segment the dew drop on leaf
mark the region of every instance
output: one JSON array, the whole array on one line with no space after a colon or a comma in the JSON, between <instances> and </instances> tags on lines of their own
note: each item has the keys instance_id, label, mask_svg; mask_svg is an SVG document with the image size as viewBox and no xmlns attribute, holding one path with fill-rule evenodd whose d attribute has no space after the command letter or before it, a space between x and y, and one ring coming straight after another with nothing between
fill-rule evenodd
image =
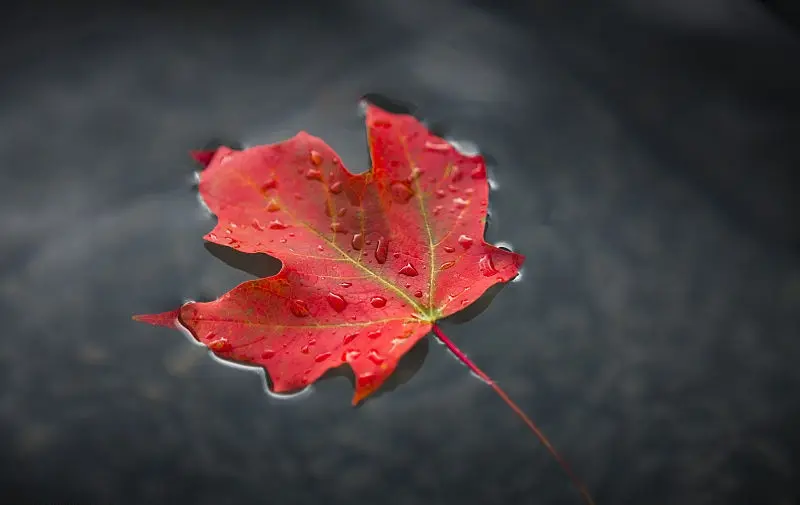
<instances>
[{"instance_id":1,"label":"dew drop on leaf","mask_svg":"<svg viewBox=\"0 0 800 505\"><path fill-rule=\"evenodd\" d=\"M418 298L421 298L423 296L423 292L420 290L418 290L414 292L414 296Z\"/></svg>"},{"instance_id":2,"label":"dew drop on leaf","mask_svg":"<svg viewBox=\"0 0 800 505\"><path fill-rule=\"evenodd\" d=\"M308 305L303 300L297 299L293 299L290 303L290 310L292 314L298 317L305 317L309 315Z\"/></svg>"},{"instance_id":3,"label":"dew drop on leaf","mask_svg":"<svg viewBox=\"0 0 800 505\"><path fill-rule=\"evenodd\" d=\"M399 203L407 203L411 198L414 194L412 189L404 182L397 181L391 185L391 192L393 200Z\"/></svg>"},{"instance_id":4,"label":"dew drop on leaf","mask_svg":"<svg viewBox=\"0 0 800 505\"><path fill-rule=\"evenodd\" d=\"M342 190L342 182L340 181L336 181L332 183L331 182L329 189L331 193L336 194L340 193Z\"/></svg>"},{"instance_id":5,"label":"dew drop on leaf","mask_svg":"<svg viewBox=\"0 0 800 505\"><path fill-rule=\"evenodd\" d=\"M442 205L438 205L436 206L435 206L432 212L434 216L438 216L441 212L443 210L443 206Z\"/></svg>"},{"instance_id":6,"label":"dew drop on leaf","mask_svg":"<svg viewBox=\"0 0 800 505\"><path fill-rule=\"evenodd\" d=\"M318 245L317 248L318 251L322 252L324 251L324 247L322 245Z\"/></svg>"},{"instance_id":7,"label":"dew drop on leaf","mask_svg":"<svg viewBox=\"0 0 800 505\"><path fill-rule=\"evenodd\" d=\"M254 229L258 231L262 231L264 230L264 226L260 223L258 219L254 218L251 224Z\"/></svg>"},{"instance_id":8,"label":"dew drop on leaf","mask_svg":"<svg viewBox=\"0 0 800 505\"><path fill-rule=\"evenodd\" d=\"M385 306L387 302L387 300L383 297L379 296L375 296L371 298L370 302L373 307L377 308L381 308Z\"/></svg>"},{"instance_id":9,"label":"dew drop on leaf","mask_svg":"<svg viewBox=\"0 0 800 505\"><path fill-rule=\"evenodd\" d=\"M380 237L378 241L375 252L375 258L377 262L381 264L385 263L388 255L388 241L384 237Z\"/></svg>"},{"instance_id":10,"label":"dew drop on leaf","mask_svg":"<svg viewBox=\"0 0 800 505\"><path fill-rule=\"evenodd\" d=\"M232 349L232 346L226 338L222 337L212 341L206 346L210 349L216 352L228 351Z\"/></svg>"},{"instance_id":11,"label":"dew drop on leaf","mask_svg":"<svg viewBox=\"0 0 800 505\"><path fill-rule=\"evenodd\" d=\"M370 350L367 356L369 360L376 364L376 365L380 365L386 361L386 357L380 354L377 350L373 349L371 350Z\"/></svg>"},{"instance_id":12,"label":"dew drop on leaf","mask_svg":"<svg viewBox=\"0 0 800 505\"><path fill-rule=\"evenodd\" d=\"M479 268L483 275L487 277L491 276L498 273L498 272L494 265L492 258L490 254L486 254L479 259Z\"/></svg>"},{"instance_id":13,"label":"dew drop on leaf","mask_svg":"<svg viewBox=\"0 0 800 505\"><path fill-rule=\"evenodd\" d=\"M300 350L303 354L308 354L310 351L310 345L308 344L304 345L303 345Z\"/></svg>"},{"instance_id":14,"label":"dew drop on leaf","mask_svg":"<svg viewBox=\"0 0 800 505\"><path fill-rule=\"evenodd\" d=\"M357 378L357 382L358 386L362 387L367 386L374 382L378 376L372 372L366 372L361 374Z\"/></svg>"},{"instance_id":15,"label":"dew drop on leaf","mask_svg":"<svg viewBox=\"0 0 800 505\"><path fill-rule=\"evenodd\" d=\"M353 285L349 282L341 282L340 285L342 287L347 288Z\"/></svg>"},{"instance_id":16,"label":"dew drop on leaf","mask_svg":"<svg viewBox=\"0 0 800 505\"><path fill-rule=\"evenodd\" d=\"M346 362L352 361L360 357L361 353L360 351L356 350L346 350L348 351L344 351L341 357L341 361Z\"/></svg>"},{"instance_id":17,"label":"dew drop on leaf","mask_svg":"<svg viewBox=\"0 0 800 505\"><path fill-rule=\"evenodd\" d=\"M371 339L376 339L380 337L381 335L381 331L379 330L375 330L370 332L366 336Z\"/></svg>"},{"instance_id":18,"label":"dew drop on leaf","mask_svg":"<svg viewBox=\"0 0 800 505\"><path fill-rule=\"evenodd\" d=\"M439 198L444 198L446 195L445 191L443 189L439 189L435 191L436 196Z\"/></svg>"},{"instance_id":19,"label":"dew drop on leaf","mask_svg":"<svg viewBox=\"0 0 800 505\"><path fill-rule=\"evenodd\" d=\"M443 246L443 250L448 253L452 253L456 250L451 246Z\"/></svg>"},{"instance_id":20,"label":"dew drop on leaf","mask_svg":"<svg viewBox=\"0 0 800 505\"><path fill-rule=\"evenodd\" d=\"M364 243L364 239L363 234L359 233L357 233L353 235L351 242L352 248L356 250L361 250L363 247Z\"/></svg>"},{"instance_id":21,"label":"dew drop on leaf","mask_svg":"<svg viewBox=\"0 0 800 505\"><path fill-rule=\"evenodd\" d=\"M486 177L486 170L485 166L481 165L479 165L473 169L471 173L471 177L474 179L485 179Z\"/></svg>"},{"instance_id":22,"label":"dew drop on leaf","mask_svg":"<svg viewBox=\"0 0 800 505\"><path fill-rule=\"evenodd\" d=\"M450 150L451 146L449 143L437 143L426 141L425 144L425 148L430 151L439 152L445 152Z\"/></svg>"},{"instance_id":23,"label":"dew drop on leaf","mask_svg":"<svg viewBox=\"0 0 800 505\"><path fill-rule=\"evenodd\" d=\"M341 222L332 222L330 226L331 231L335 233L346 233L346 230Z\"/></svg>"},{"instance_id":24,"label":"dew drop on leaf","mask_svg":"<svg viewBox=\"0 0 800 505\"><path fill-rule=\"evenodd\" d=\"M468 249L473 243L473 239L467 235L466 235L461 234L458 239L458 243L465 249Z\"/></svg>"},{"instance_id":25,"label":"dew drop on leaf","mask_svg":"<svg viewBox=\"0 0 800 505\"><path fill-rule=\"evenodd\" d=\"M338 217L342 217L346 215L347 211L347 209L343 207L337 211L337 213Z\"/></svg>"},{"instance_id":26,"label":"dew drop on leaf","mask_svg":"<svg viewBox=\"0 0 800 505\"><path fill-rule=\"evenodd\" d=\"M449 261L444 263L440 266L440 270L443 271L453 267L454 266L456 262L454 261Z\"/></svg>"},{"instance_id":27,"label":"dew drop on leaf","mask_svg":"<svg viewBox=\"0 0 800 505\"><path fill-rule=\"evenodd\" d=\"M326 297L329 304L336 312L342 312L346 308L348 304L346 300L341 296L332 292L329 292Z\"/></svg>"},{"instance_id":28,"label":"dew drop on leaf","mask_svg":"<svg viewBox=\"0 0 800 505\"><path fill-rule=\"evenodd\" d=\"M271 200L270 200L267 206L267 211L271 212L275 212L280 210L281 208L279 204L273 199Z\"/></svg>"},{"instance_id":29,"label":"dew drop on leaf","mask_svg":"<svg viewBox=\"0 0 800 505\"><path fill-rule=\"evenodd\" d=\"M275 230L279 230L286 229L287 227L288 226L281 221L277 219L274 220L272 220L269 224L269 228Z\"/></svg>"},{"instance_id":30,"label":"dew drop on leaf","mask_svg":"<svg viewBox=\"0 0 800 505\"><path fill-rule=\"evenodd\" d=\"M352 334L348 334L343 338L342 345L346 345L352 342L359 334L360 333L350 333Z\"/></svg>"},{"instance_id":31,"label":"dew drop on leaf","mask_svg":"<svg viewBox=\"0 0 800 505\"><path fill-rule=\"evenodd\" d=\"M310 160L313 165L318 166L322 163L323 159L321 154L315 150L311 150L309 154L309 156Z\"/></svg>"},{"instance_id":32,"label":"dew drop on leaf","mask_svg":"<svg viewBox=\"0 0 800 505\"><path fill-rule=\"evenodd\" d=\"M457 208L462 209L466 207L469 203L469 201L459 197L453 199L453 203Z\"/></svg>"},{"instance_id":33,"label":"dew drop on leaf","mask_svg":"<svg viewBox=\"0 0 800 505\"><path fill-rule=\"evenodd\" d=\"M314 358L315 362L320 363L324 362L325 361L331 357L331 353L329 352L325 352L318 355Z\"/></svg>"},{"instance_id":34,"label":"dew drop on leaf","mask_svg":"<svg viewBox=\"0 0 800 505\"><path fill-rule=\"evenodd\" d=\"M276 354L277 353L273 350L269 349L265 350L261 353L261 358L264 359L269 359L273 358Z\"/></svg>"},{"instance_id":35,"label":"dew drop on leaf","mask_svg":"<svg viewBox=\"0 0 800 505\"><path fill-rule=\"evenodd\" d=\"M406 265L402 267L399 271L400 274L408 276L413 277L418 275L418 272L412 264L408 263Z\"/></svg>"},{"instance_id":36,"label":"dew drop on leaf","mask_svg":"<svg viewBox=\"0 0 800 505\"><path fill-rule=\"evenodd\" d=\"M322 175L320 171L320 170L312 168L311 168L306 171L305 175L306 179L313 180L317 180L321 181L322 179Z\"/></svg>"}]
</instances>

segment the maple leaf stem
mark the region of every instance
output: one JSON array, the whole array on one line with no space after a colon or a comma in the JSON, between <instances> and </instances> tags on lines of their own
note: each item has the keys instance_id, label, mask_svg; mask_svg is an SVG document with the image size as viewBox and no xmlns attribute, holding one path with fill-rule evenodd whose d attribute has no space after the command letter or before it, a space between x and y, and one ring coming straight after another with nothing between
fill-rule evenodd
<instances>
[{"instance_id":1,"label":"maple leaf stem","mask_svg":"<svg viewBox=\"0 0 800 505\"><path fill-rule=\"evenodd\" d=\"M507 394L464 353L441 330L435 323L432 329L437 338L473 373L489 385L528 427L536 436L543 445L559 464L579 491L586 504L595 505L594 501L583 483L574 473L566 461L554 447L545 435L537 426Z\"/></svg>"}]
</instances>

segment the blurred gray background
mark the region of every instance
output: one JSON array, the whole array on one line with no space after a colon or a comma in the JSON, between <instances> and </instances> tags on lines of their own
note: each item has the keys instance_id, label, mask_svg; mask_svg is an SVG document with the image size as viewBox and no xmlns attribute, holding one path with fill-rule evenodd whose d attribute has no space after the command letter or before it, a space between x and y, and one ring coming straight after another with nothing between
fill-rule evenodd
<instances>
[{"instance_id":1,"label":"blurred gray background","mask_svg":"<svg viewBox=\"0 0 800 505\"><path fill-rule=\"evenodd\" d=\"M466 2L440 0L354 1L227 5L174 4L167 8L33 6L5 12L0 26L0 315L5 324L0 352L0 496L5 503L156 504L572 504L580 499L555 462L497 397L438 346L424 347L397 387L353 410L347 379L326 380L302 401L282 402L267 397L256 374L221 365L176 332L133 323L130 314L171 310L184 299L212 299L249 277L207 253L200 238L213 224L202 214L191 188L192 163L186 152L219 139L250 145L279 141L302 129L326 139L353 169L366 169L364 134L356 103L367 92L415 103L417 113L456 139L473 141L493 159L490 242L504 241L528 257L523 274L468 324L443 323L444 330L538 422L602 504L798 504L800 467L800 231L796 195L800 160L800 34L794 3L741 0Z\"/></svg>"}]
</instances>

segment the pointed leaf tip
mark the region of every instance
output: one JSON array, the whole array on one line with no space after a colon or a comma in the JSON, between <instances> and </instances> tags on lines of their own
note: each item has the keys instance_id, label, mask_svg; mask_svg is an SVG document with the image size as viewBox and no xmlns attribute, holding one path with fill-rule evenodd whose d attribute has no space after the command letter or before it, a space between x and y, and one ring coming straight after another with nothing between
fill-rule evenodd
<instances>
[{"instance_id":1,"label":"pointed leaf tip","mask_svg":"<svg viewBox=\"0 0 800 505\"><path fill-rule=\"evenodd\" d=\"M132 316L133 320L153 325L155 326L174 327L178 318L180 308L172 311L156 314L141 314Z\"/></svg>"},{"instance_id":2,"label":"pointed leaf tip","mask_svg":"<svg viewBox=\"0 0 800 505\"><path fill-rule=\"evenodd\" d=\"M190 150L190 155L193 159L199 163L205 168L210 164L213 157L217 150Z\"/></svg>"}]
</instances>

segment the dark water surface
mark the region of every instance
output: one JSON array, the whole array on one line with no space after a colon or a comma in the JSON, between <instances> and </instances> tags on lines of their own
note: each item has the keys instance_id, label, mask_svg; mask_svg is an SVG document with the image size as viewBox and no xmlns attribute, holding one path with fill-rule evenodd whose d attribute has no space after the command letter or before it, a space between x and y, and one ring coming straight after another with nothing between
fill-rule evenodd
<instances>
[{"instance_id":1,"label":"dark water surface","mask_svg":"<svg viewBox=\"0 0 800 505\"><path fill-rule=\"evenodd\" d=\"M409 381L353 410L347 379L326 380L304 401L278 402L264 395L257 375L220 365L175 332L133 323L130 314L171 309L185 299L212 299L249 277L208 254L200 238L213 224L203 217L190 186L193 165L185 153L219 137L254 145L281 140L302 129L322 137L355 169L366 168L364 132L356 107L359 96L374 91L414 103L422 116L443 126L452 137L474 141L495 160L490 242L505 241L527 256L523 278L502 290L488 309L467 324L444 324L445 331L531 414L603 504L800 504L795 478L800 472L800 238L795 197L800 156L799 35L757 1L606 1L603 8L575 1L512 3L416 1L264 4L256 10L191 7L143 10L112 7L70 14L57 8L5 15L0 57L0 232L0 310L5 326L0 354L0 494L16 503L147 504L476 504L579 503L579 497L548 454L496 396L438 346L430 345L423 365Z\"/></svg>"}]
</instances>

